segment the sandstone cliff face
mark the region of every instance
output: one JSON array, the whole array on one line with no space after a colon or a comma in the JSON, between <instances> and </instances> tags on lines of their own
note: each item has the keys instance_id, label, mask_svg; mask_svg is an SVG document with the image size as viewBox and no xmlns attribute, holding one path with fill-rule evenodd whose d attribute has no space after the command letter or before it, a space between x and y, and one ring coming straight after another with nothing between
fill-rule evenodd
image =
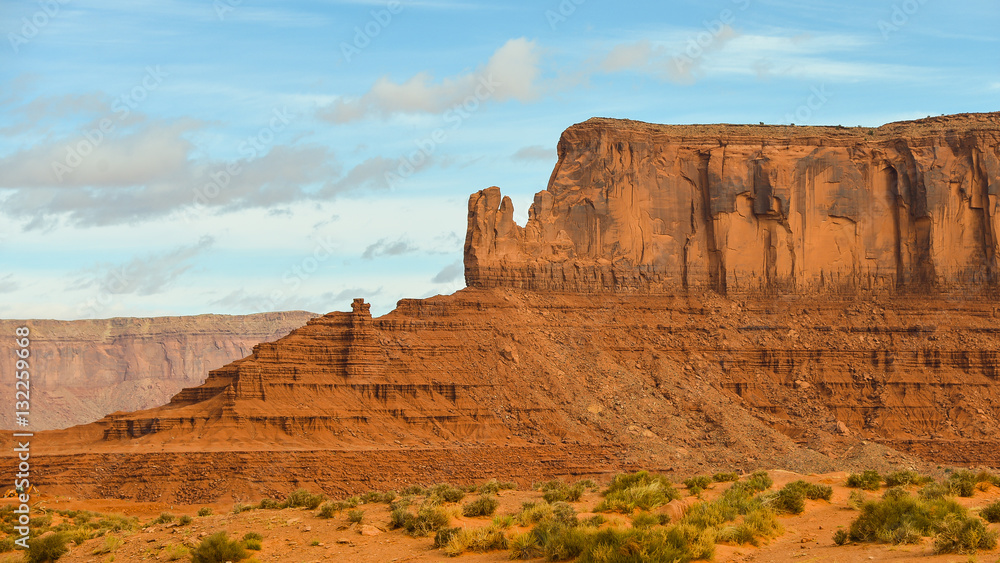
<instances>
[{"instance_id":1,"label":"sandstone cliff face","mask_svg":"<svg viewBox=\"0 0 1000 563\"><path fill-rule=\"evenodd\" d=\"M666 292L712 289L721 293L801 293L894 290L983 290L997 282L1000 178L1000 113L951 116L865 128L758 126L667 126L596 118L569 128L560 139L558 163L546 189L536 194L524 228L513 222L513 204L494 187L471 196L465 258L467 284L471 287L498 287L577 292Z\"/></svg>"},{"instance_id":2,"label":"sandstone cliff face","mask_svg":"<svg viewBox=\"0 0 1000 563\"><path fill-rule=\"evenodd\" d=\"M304 312L284 312L241 316L205 315L188 317L124 318L72 321L38 320L20 321L0 320L0 341L11 350L15 326L27 326L31 329L32 377L31 381L32 403L31 430L59 428L90 422L114 411L132 411L161 405L183 388L200 384L210 370L247 355L258 342L275 340L307 322L315 314ZM13 398L14 362L0 362L0 391ZM0 410L0 428L15 429L12 409Z\"/></svg>"}]
</instances>

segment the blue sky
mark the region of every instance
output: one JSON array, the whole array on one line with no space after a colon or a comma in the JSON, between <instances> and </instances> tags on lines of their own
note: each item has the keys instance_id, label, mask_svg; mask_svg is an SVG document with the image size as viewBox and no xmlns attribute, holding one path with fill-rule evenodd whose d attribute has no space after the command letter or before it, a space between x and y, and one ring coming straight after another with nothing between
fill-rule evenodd
<instances>
[{"instance_id":1,"label":"blue sky","mask_svg":"<svg viewBox=\"0 0 1000 563\"><path fill-rule=\"evenodd\" d=\"M867 125L948 113L1000 110L1000 7L994 2L736 0L614 3L598 0L557 0L537 2L369 1L137 0L47 0L0 4L0 208L0 317L67 319L304 309L320 313L347 309L352 297L366 297L377 314L389 311L400 298L450 293L464 286L461 264L468 194L495 184L513 198L522 223L532 195L546 186L561 131L594 115L666 123L774 123Z\"/></svg>"}]
</instances>

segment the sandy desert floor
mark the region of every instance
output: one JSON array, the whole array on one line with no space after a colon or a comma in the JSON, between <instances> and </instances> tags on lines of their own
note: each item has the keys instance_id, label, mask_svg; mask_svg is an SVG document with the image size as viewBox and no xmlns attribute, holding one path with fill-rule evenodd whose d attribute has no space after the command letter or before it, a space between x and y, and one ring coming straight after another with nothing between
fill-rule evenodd
<instances>
[{"instance_id":1,"label":"sandy desert floor","mask_svg":"<svg viewBox=\"0 0 1000 563\"><path fill-rule=\"evenodd\" d=\"M68 562L147 561L190 560L187 550L213 532L224 531L236 539L251 531L263 535L261 550L249 552L258 561L434 562L439 561L497 562L510 560L508 550L465 554L452 558L433 546L433 536L413 538L402 530L390 530L390 512L388 504L362 504L357 508L364 511L362 523L349 523L347 509L326 520L317 516L318 511L300 508L256 509L233 513L233 505L176 505L109 500L82 500L42 494L35 508L36 515L44 512L52 516L54 525L65 519L56 511L85 510L103 514L120 514L140 520L135 530L108 534L121 540L108 540L101 536L75 545L59 561ZM759 546L717 544L715 562L866 562L871 561L1000 562L1000 550L982 551L974 555L934 555L930 537L915 545L865 544L834 545L834 532L849 525L859 513L847 505L852 489L846 488L846 472L804 476L782 471L770 471L775 490L797 478L833 487L831 501L807 500L803 513L778 517L785 532ZM524 502L544 502L540 491L500 490L497 515L517 513ZM971 498L955 498L972 512L1000 498L1000 487L983 485ZM601 498L600 489L589 489L573 506L581 518L589 516ZM490 525L491 518L462 518L458 504L453 504L451 527L475 528ZM718 497L729 483L716 483L701 494L706 501ZM608 525L630 526L630 519L624 515L605 513ZM20 552L0 554L0 561L22 561ZM152 523L164 512L177 517L170 523ZM509 536L531 529L515 525L509 529ZM198 517L199 509L210 508L213 514ZM186 525L178 521L183 514L192 517ZM1000 530L998 524L989 524L990 530ZM682 497L688 492L679 487ZM666 506L652 512L664 512ZM465 502L476 497L468 495Z\"/></svg>"}]
</instances>

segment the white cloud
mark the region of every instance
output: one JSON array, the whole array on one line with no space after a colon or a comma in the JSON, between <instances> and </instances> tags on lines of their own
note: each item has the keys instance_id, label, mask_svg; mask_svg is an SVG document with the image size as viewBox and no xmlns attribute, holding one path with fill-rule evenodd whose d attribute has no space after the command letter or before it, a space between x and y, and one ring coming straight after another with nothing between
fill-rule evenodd
<instances>
[{"instance_id":1,"label":"white cloud","mask_svg":"<svg viewBox=\"0 0 1000 563\"><path fill-rule=\"evenodd\" d=\"M510 40L494 52L487 63L474 71L444 78L437 82L429 73L421 72L398 84L387 77L379 78L367 93L358 98L342 99L320 110L319 117L336 123L344 123L368 117L385 117L397 114L442 112L471 98L482 104L489 100L500 102L511 100L526 102L535 101L543 92L543 86L539 83L540 71L540 55L535 42L521 38Z\"/></svg>"},{"instance_id":2,"label":"white cloud","mask_svg":"<svg viewBox=\"0 0 1000 563\"><path fill-rule=\"evenodd\" d=\"M552 148L539 145L532 145L523 147L513 154L511 158L515 160L538 160L551 161L556 159L557 155L556 151Z\"/></svg>"}]
</instances>

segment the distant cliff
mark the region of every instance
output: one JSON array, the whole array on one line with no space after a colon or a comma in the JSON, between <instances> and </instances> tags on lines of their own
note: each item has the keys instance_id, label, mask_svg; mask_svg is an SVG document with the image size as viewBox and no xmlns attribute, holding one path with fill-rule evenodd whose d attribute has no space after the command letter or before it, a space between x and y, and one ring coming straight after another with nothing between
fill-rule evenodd
<instances>
[{"instance_id":1,"label":"distant cliff","mask_svg":"<svg viewBox=\"0 0 1000 563\"><path fill-rule=\"evenodd\" d=\"M524 228L513 222L513 204L494 187L471 196L465 255L466 282L472 288L502 287L575 292L680 292L688 289L727 292L789 293L924 290L978 291L996 285L998 274L998 196L1000 192L1000 113L957 115L865 128L726 125L674 126L594 118L565 130L558 145L559 160L546 189L536 194Z\"/></svg>"},{"instance_id":2,"label":"distant cliff","mask_svg":"<svg viewBox=\"0 0 1000 563\"><path fill-rule=\"evenodd\" d=\"M15 327L24 325L31 328L31 430L61 428L94 421L111 412L139 410L163 404L183 388L200 384L211 370L248 355L256 343L275 340L306 323L315 314L298 311L239 316L207 315L184 317L135 318L69 321L43 320L0 320L0 340L5 350L11 350ZM0 361L0 390L13 401L14 361ZM0 428L14 429L13 408L0 410Z\"/></svg>"}]
</instances>

